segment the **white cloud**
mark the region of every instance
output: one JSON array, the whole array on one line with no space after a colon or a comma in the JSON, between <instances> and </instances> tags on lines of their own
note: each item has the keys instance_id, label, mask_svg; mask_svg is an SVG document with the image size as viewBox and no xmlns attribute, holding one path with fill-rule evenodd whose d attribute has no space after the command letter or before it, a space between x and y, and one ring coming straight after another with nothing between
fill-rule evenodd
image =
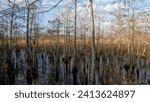
<instances>
[{"instance_id":1,"label":"white cloud","mask_svg":"<svg viewBox=\"0 0 150 102\"><path fill-rule=\"evenodd\" d=\"M107 2L111 2L115 0L95 0L95 3Z\"/></svg>"},{"instance_id":2,"label":"white cloud","mask_svg":"<svg viewBox=\"0 0 150 102\"><path fill-rule=\"evenodd\" d=\"M122 9L123 7L125 6L121 3L117 4L110 4L97 6L96 10L102 13L103 12L107 13L110 12L116 11L119 7L119 4Z\"/></svg>"},{"instance_id":3,"label":"white cloud","mask_svg":"<svg viewBox=\"0 0 150 102\"><path fill-rule=\"evenodd\" d=\"M108 12L109 12L115 9L115 6L113 6L109 4L102 9L104 10Z\"/></svg>"}]
</instances>

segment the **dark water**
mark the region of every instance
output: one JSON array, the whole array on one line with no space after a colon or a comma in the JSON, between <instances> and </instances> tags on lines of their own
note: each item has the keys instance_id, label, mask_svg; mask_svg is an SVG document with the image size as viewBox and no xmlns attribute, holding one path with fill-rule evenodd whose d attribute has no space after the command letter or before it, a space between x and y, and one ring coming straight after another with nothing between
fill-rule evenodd
<instances>
[{"instance_id":1,"label":"dark water","mask_svg":"<svg viewBox=\"0 0 150 102\"><path fill-rule=\"evenodd\" d=\"M34 56L34 65L36 69L37 76L36 81L34 84L46 85L51 84L73 84L73 75L74 77L73 70L73 58L71 58L69 64L66 64L63 60L63 56L59 56L59 57L55 55L51 55L46 52L39 52L41 53L36 53ZM26 50L22 49L18 52L17 53L16 49L13 49L11 52L11 63L12 63L11 67L14 68L15 72L15 77L14 84L17 85L26 85L27 83L27 70L29 66L28 67L27 60L27 55ZM76 78L76 83L79 84L88 84L90 70L91 64L91 60L89 57L85 57L85 60L81 60L77 63L80 65L77 65L78 69L78 72ZM140 60L140 65L138 65L139 63L139 61L137 65L139 68L139 78L137 82L134 84L148 84L148 78L150 75L149 63L147 63L144 61ZM102 68L104 68L103 62L104 63L105 62L108 66L112 67L114 65L110 65L111 61L116 59L115 58L102 58L102 56L100 56L98 66L98 68L101 68L97 71L95 71L95 83L93 84L101 84L106 81L100 81L105 79L100 79L100 77L104 75L109 78L109 76L104 74L108 71L102 73ZM5 67L1 66L0 69L1 84L11 84L7 81L9 81L9 74L6 70ZM7 52L4 51L2 55L1 53L2 62L5 63L6 63L9 58L8 57ZM122 76L122 77L126 77L126 73L124 69L117 69L119 70L123 73ZM123 59L124 62L120 63L122 64L128 59ZM113 74L112 70L109 72ZM117 66L119 67L120 65L118 64ZM113 63L117 63L119 62L115 62ZM84 67L85 65L86 67L86 68Z\"/></svg>"}]
</instances>

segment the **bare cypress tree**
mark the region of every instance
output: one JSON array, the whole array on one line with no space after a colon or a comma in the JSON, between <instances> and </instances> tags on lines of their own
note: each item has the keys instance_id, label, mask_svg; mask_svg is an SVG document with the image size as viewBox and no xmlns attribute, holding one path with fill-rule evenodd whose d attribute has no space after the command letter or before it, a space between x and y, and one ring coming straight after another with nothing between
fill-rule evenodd
<instances>
[{"instance_id":1,"label":"bare cypress tree","mask_svg":"<svg viewBox=\"0 0 150 102\"><path fill-rule=\"evenodd\" d=\"M67 20L66 25L66 40L68 44L67 45L68 50L67 50L70 54L70 1L68 0L67 3L67 17L66 22Z\"/></svg>"},{"instance_id":2,"label":"bare cypress tree","mask_svg":"<svg viewBox=\"0 0 150 102\"><path fill-rule=\"evenodd\" d=\"M15 5L15 0L13 2L13 4L12 2L8 0L10 4L11 3L12 3L12 8L11 17L11 21L10 34L10 38L9 49L11 49L10 46L12 45L10 45L12 41L13 29L14 17Z\"/></svg>"},{"instance_id":3,"label":"bare cypress tree","mask_svg":"<svg viewBox=\"0 0 150 102\"><path fill-rule=\"evenodd\" d=\"M75 25L74 38L74 46L75 44L74 49L74 54L76 60L76 48L77 50L76 45L77 33L76 35L77 31L77 0L75 0L75 15L74 22L75 20L74 27Z\"/></svg>"},{"instance_id":4,"label":"bare cypress tree","mask_svg":"<svg viewBox=\"0 0 150 102\"><path fill-rule=\"evenodd\" d=\"M78 71L77 66L77 58L76 53L77 47L76 49L77 46L76 45L77 33L76 35L77 31L77 26L76 28L77 24L77 0L75 0L74 4L75 8L75 10L74 17L75 15L74 20L75 23L74 24L75 29L74 27L74 63L72 71L73 75L73 83L74 85L79 83L77 81L78 76L77 78Z\"/></svg>"},{"instance_id":5,"label":"bare cypress tree","mask_svg":"<svg viewBox=\"0 0 150 102\"><path fill-rule=\"evenodd\" d=\"M32 61L30 57L31 57L31 48L29 47L31 47L30 43L31 45L30 41L31 43L30 38L30 22L31 18L30 20L31 14L30 16L32 7L36 2L40 1L38 0L32 1L30 4L29 0L25 0L26 5L27 9L27 13L26 18L27 16L26 25L26 45L27 49L26 47L27 57L27 66L28 64L27 73L27 84L35 84L35 74L34 76L35 72L34 68L31 67L32 62L31 64Z\"/></svg>"},{"instance_id":6,"label":"bare cypress tree","mask_svg":"<svg viewBox=\"0 0 150 102\"><path fill-rule=\"evenodd\" d=\"M93 84L94 82L94 78L95 74L94 76L95 64L95 32L94 19L93 6L93 0L89 0L90 4L90 10L91 22L91 26L92 40L92 60L91 71L90 80L90 84Z\"/></svg>"}]
</instances>

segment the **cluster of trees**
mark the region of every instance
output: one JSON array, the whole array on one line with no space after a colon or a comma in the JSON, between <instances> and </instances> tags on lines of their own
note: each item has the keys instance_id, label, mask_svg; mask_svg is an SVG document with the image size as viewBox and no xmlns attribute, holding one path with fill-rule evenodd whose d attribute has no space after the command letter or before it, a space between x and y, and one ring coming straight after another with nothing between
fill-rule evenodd
<instances>
[{"instance_id":1,"label":"cluster of trees","mask_svg":"<svg viewBox=\"0 0 150 102\"><path fill-rule=\"evenodd\" d=\"M16 59L21 57L21 49L25 50L25 61L26 79L26 84L38 84L37 77L40 69L39 66L46 66L41 69L44 74L48 70L42 70L51 67L50 71L51 73L46 84L116 84L146 84L150 83L149 68L150 67L149 62L150 55L148 51L149 49L149 38L150 16L149 9L146 9L146 7L137 7L138 0L113 0L115 1L111 4L116 6L115 10L113 10L104 15L102 10L97 9L99 8L94 9L93 4L93 0L89 0L87 5L81 0L67 0L66 4L63 11L56 12L53 20L49 20L48 22L51 27L44 31L48 33L47 37L49 40L48 44L41 46L39 46L43 28L39 21L40 15L48 12L56 8L62 8L59 4L63 3L63 0L58 0L58 2L46 10L41 9L41 0L26 0L19 2L16 0L8 0L5 6L0 8L0 43L1 45L0 58L1 56L0 65L4 67L0 67L0 73L8 75L6 77L0 76L1 80L0 81L1 84L15 84L15 81L18 77L19 69L24 69L20 67L21 65L15 62L10 58ZM18 35L22 35L22 38L25 38L25 42L23 47L19 45L18 40L21 39ZM39 59L43 64L44 65L39 64ZM79 6L83 9L79 11ZM15 54L11 55L15 50ZM4 79L9 79L5 82ZM49 57L42 57L46 55ZM43 63L49 63L46 65ZM144 77L141 78L142 74ZM52 66L49 65L50 62Z\"/></svg>"}]
</instances>

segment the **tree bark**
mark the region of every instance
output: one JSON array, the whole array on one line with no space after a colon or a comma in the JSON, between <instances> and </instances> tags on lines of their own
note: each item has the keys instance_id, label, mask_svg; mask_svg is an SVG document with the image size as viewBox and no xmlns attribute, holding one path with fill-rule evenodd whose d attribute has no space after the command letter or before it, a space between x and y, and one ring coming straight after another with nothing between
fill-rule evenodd
<instances>
[{"instance_id":1,"label":"tree bark","mask_svg":"<svg viewBox=\"0 0 150 102\"><path fill-rule=\"evenodd\" d=\"M94 19L93 6L93 0L89 0L90 4L90 10L91 22L91 26L92 40L92 62L91 69L90 82L89 84L93 84L94 82L94 78L95 74L94 76L95 64L95 32Z\"/></svg>"}]
</instances>

